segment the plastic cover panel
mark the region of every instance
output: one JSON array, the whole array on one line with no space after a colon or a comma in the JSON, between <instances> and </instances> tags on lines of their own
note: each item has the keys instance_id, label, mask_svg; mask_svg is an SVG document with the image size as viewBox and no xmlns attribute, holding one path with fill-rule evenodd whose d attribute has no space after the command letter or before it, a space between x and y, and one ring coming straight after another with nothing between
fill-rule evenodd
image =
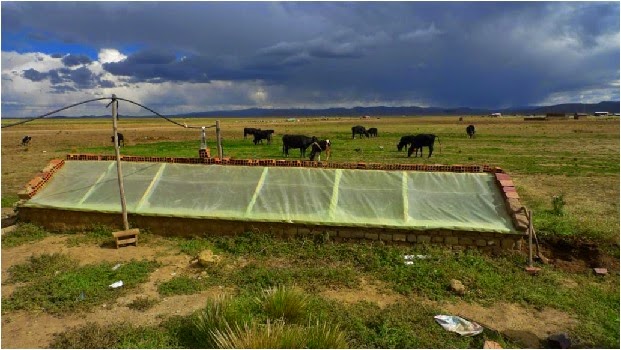
<instances>
[{"instance_id":1,"label":"plastic cover panel","mask_svg":"<svg viewBox=\"0 0 621 350\"><path fill-rule=\"evenodd\" d=\"M492 174L481 173L421 172L301 168L290 168L123 162L124 185L128 211L135 214L180 217L297 223L320 225L403 228L419 230L438 229L509 233L516 232L506 210L503 198ZM91 211L121 212L115 161L68 161L25 206Z\"/></svg>"}]
</instances>

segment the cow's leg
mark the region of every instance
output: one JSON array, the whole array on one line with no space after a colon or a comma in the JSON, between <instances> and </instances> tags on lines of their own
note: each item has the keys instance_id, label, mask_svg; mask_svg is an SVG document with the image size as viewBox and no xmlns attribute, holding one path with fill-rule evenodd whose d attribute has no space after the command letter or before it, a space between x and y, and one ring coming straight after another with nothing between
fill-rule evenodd
<instances>
[{"instance_id":1,"label":"cow's leg","mask_svg":"<svg viewBox=\"0 0 621 350\"><path fill-rule=\"evenodd\" d=\"M433 150L433 145L430 145L429 148L429 153L428 158L430 158L432 154ZM421 149L421 158L422 156L422 147Z\"/></svg>"}]
</instances>

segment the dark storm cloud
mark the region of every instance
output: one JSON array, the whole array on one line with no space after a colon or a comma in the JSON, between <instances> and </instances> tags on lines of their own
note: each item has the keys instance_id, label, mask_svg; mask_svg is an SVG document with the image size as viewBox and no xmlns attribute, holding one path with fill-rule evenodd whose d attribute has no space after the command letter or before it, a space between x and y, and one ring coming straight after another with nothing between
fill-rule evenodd
<instances>
[{"instance_id":1,"label":"dark storm cloud","mask_svg":"<svg viewBox=\"0 0 621 350\"><path fill-rule=\"evenodd\" d=\"M25 78L34 82L38 82L44 80L48 78L48 74L44 73L42 73L34 69L27 69L29 70L24 70L22 74L24 78Z\"/></svg>"},{"instance_id":2,"label":"dark storm cloud","mask_svg":"<svg viewBox=\"0 0 621 350\"><path fill-rule=\"evenodd\" d=\"M62 58L62 63L66 66L70 67L87 64L91 63L92 61L88 56L84 55L76 55L71 54L67 55Z\"/></svg>"},{"instance_id":3,"label":"dark storm cloud","mask_svg":"<svg viewBox=\"0 0 621 350\"><path fill-rule=\"evenodd\" d=\"M22 33L102 48L138 47L150 49L124 52L128 59L102 65L106 71L129 82L209 82L214 80L239 81L258 80L276 89L270 94L270 103L346 104L352 101L377 104L422 101L430 105L486 107L533 104L553 94L568 93L610 85L619 80L619 2L289 2L277 3L255 2L2 2L3 35ZM99 77L85 71L65 72L59 70L56 75L34 71L24 72L24 77L37 82L47 78L55 84L69 83L84 87L104 85ZM71 56L70 63L80 62Z\"/></svg>"}]
</instances>

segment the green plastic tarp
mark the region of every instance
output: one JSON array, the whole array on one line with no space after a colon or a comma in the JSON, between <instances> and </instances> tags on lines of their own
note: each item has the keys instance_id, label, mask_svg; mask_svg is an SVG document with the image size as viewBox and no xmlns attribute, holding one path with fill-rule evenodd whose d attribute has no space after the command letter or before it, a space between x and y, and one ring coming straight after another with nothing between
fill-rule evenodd
<instances>
[{"instance_id":1,"label":"green plastic tarp","mask_svg":"<svg viewBox=\"0 0 621 350\"><path fill-rule=\"evenodd\" d=\"M142 215L271 222L301 223L319 225L399 228L418 230L443 229L486 232L515 233L515 229L507 212L503 198L492 173L470 173L293 168L134 162L122 162L127 209L129 213ZM29 207L121 213L121 206L115 161L68 161L35 196L23 205Z\"/></svg>"}]
</instances>

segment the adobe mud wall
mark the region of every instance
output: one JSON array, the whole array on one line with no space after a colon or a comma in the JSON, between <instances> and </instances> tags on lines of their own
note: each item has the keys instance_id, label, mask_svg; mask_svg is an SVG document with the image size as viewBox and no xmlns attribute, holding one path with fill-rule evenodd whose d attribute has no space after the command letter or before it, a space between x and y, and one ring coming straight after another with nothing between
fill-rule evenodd
<instances>
[{"instance_id":1,"label":"adobe mud wall","mask_svg":"<svg viewBox=\"0 0 621 350\"><path fill-rule=\"evenodd\" d=\"M426 230L422 231L401 229L328 226L298 224L201 219L173 217L145 216L129 214L128 219L133 227L163 236L178 236L182 237L235 235L247 232L265 232L280 238L310 237L324 241L345 242L362 242L381 241L387 244L398 244L409 245L432 244L448 246L457 249L475 248L490 252L504 250L521 249L524 234L505 234L489 232L443 230ZM121 215L116 213L87 212L52 209L23 207L18 210L20 220L37 224L53 231L89 230L95 222L116 229L122 230Z\"/></svg>"}]
</instances>

